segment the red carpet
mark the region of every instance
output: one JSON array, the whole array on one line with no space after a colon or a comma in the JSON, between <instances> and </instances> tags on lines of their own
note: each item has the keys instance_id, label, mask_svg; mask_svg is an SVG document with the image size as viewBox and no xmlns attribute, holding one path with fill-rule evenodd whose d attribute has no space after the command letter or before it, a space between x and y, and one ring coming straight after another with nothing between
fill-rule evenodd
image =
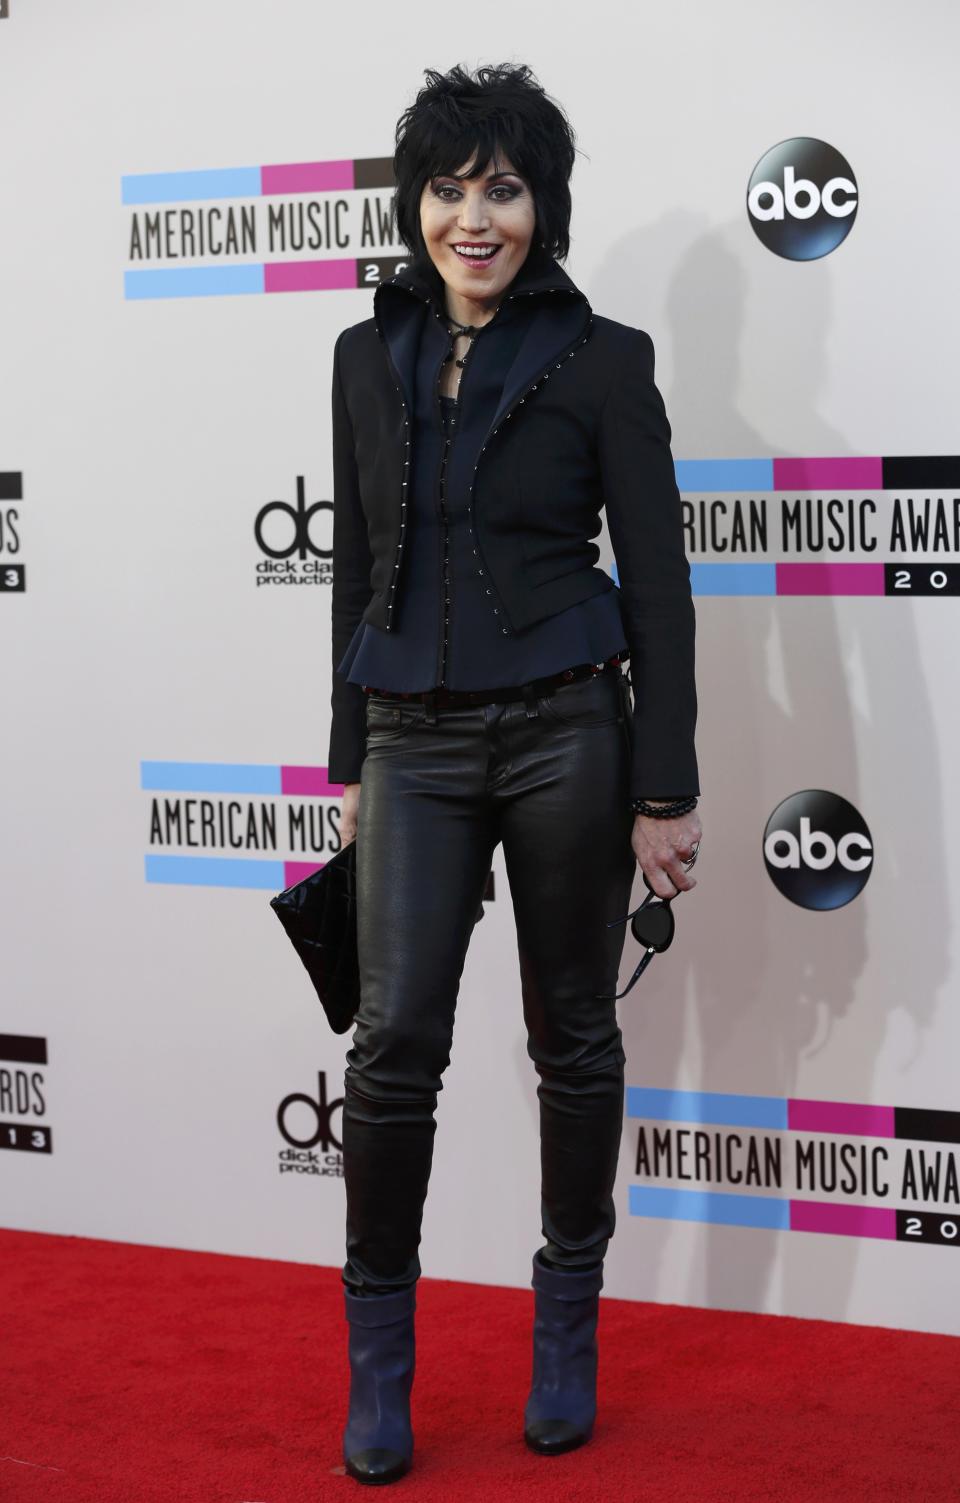
<instances>
[{"instance_id":1,"label":"red carpet","mask_svg":"<svg viewBox=\"0 0 960 1503\"><path fill-rule=\"evenodd\" d=\"M0 1230L0 1501L7 1503L306 1503L386 1495L426 1503L541 1503L753 1503L757 1502L929 1503L960 1499L959 1343L956 1338L776 1317L604 1300L601 1309L601 1413L592 1444L563 1458L540 1458L524 1449L520 1426L528 1379L532 1292L422 1280L418 1308L418 1372L414 1391L415 1467L404 1480L376 1494L341 1474L340 1437L346 1405L346 1349L338 1271L292 1264Z\"/></svg>"}]
</instances>

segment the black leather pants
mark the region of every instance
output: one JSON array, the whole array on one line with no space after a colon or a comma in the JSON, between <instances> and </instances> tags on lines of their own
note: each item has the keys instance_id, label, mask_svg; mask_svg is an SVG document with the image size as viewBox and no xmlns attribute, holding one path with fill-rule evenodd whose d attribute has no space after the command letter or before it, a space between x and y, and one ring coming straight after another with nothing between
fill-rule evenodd
<instances>
[{"instance_id":1,"label":"black leather pants","mask_svg":"<svg viewBox=\"0 0 960 1503\"><path fill-rule=\"evenodd\" d=\"M388 1293L418 1279L421 1220L432 1160L437 1094L450 1056L454 1014L465 957L496 846L502 841L517 931L528 1052L539 1076L543 1255L562 1268L584 1267L602 1260L615 1224L613 1190L622 1127L624 1055L614 1000L596 1000L595 992L615 992L627 925L605 926L627 912L637 864L631 848L629 689L618 670L570 683L528 706L522 701L440 708L432 715L422 703L369 695L357 838L358 942L362 999L347 1060L342 1136L347 1205L345 1284L353 1293Z\"/></svg>"}]
</instances>

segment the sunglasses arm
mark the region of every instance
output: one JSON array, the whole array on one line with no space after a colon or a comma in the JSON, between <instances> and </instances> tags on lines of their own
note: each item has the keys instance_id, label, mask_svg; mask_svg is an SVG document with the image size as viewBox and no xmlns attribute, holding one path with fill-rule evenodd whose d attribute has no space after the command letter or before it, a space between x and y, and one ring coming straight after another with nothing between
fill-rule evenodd
<instances>
[{"instance_id":1,"label":"sunglasses arm","mask_svg":"<svg viewBox=\"0 0 960 1503\"><path fill-rule=\"evenodd\" d=\"M651 891L636 909L620 918L607 922L606 927L614 927L619 924L628 922L651 903L654 899L656 895ZM662 900L661 901L668 902L673 900Z\"/></svg>"},{"instance_id":2,"label":"sunglasses arm","mask_svg":"<svg viewBox=\"0 0 960 1503\"><path fill-rule=\"evenodd\" d=\"M656 952L651 948L647 948L630 981L623 991L610 994L596 994L600 997L612 997L618 1000L625 996L637 982Z\"/></svg>"}]
</instances>

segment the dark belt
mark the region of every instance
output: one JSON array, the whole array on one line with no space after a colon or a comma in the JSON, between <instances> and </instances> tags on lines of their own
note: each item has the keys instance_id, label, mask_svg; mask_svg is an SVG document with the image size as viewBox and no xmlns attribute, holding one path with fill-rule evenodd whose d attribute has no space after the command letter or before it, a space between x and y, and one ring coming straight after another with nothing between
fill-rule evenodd
<instances>
[{"instance_id":1,"label":"dark belt","mask_svg":"<svg viewBox=\"0 0 960 1503\"><path fill-rule=\"evenodd\" d=\"M582 664L530 681L525 684L478 691L458 690L438 686L430 690L404 692L378 688L366 684L362 685L364 692L391 699L422 702L431 705L475 705L522 700L547 696L567 683L618 670L620 663L626 659L628 653L618 653L599 664Z\"/></svg>"}]
</instances>

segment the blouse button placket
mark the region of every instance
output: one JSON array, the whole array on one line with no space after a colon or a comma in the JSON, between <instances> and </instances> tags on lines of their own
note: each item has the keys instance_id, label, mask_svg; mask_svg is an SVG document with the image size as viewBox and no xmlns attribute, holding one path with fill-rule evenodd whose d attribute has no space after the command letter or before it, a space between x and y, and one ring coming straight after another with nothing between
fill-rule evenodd
<instances>
[{"instance_id":1,"label":"blouse button placket","mask_svg":"<svg viewBox=\"0 0 960 1503\"><path fill-rule=\"evenodd\" d=\"M444 503L443 469L446 461L446 450L449 446L449 438L445 438L445 447L441 473L441 507L444 529L444 579L445 593L444 648L446 649L448 638L449 614L449 597L445 592L449 588L448 561L449 534L447 523L447 515ZM396 588L396 575L399 568L400 554L402 549L405 518L401 518L401 532L394 568L394 583L390 585L391 596ZM568 352L564 359L570 359L589 339L594 315L591 310L588 322L587 332L577 346ZM515 406L523 405L527 396L536 391L541 383L549 379L550 371L544 371ZM474 478L471 482L468 493L467 516L472 517L472 500L478 463L474 467ZM387 628L389 631L393 604L392 598L387 608ZM468 524L471 538L476 537L472 520ZM409 422L404 404L404 428L409 428ZM407 497L403 496L400 510L405 513ZM512 418L515 408L508 412L502 422ZM509 636L509 628L501 625L501 633ZM560 370L564 361L555 362L555 369ZM499 607L493 605L494 615L500 615ZM499 431L499 426L493 429L490 437L495 436ZM477 547L473 545L472 550L474 556L479 556ZM478 566L478 576L484 576L484 569ZM443 653L444 668L441 672L441 684L445 668L445 652ZM435 310L435 317L440 321L441 317L439 310ZM490 587L485 587L485 592L488 596L492 593ZM404 465L405 473L409 467L409 458ZM403 481L403 491L407 486L406 475ZM486 443L480 449L481 454L486 451ZM407 438L405 446L409 451L410 442ZM551 288L550 291L555 292L561 289ZM524 295L533 295L531 291ZM401 389L397 386L398 394Z\"/></svg>"},{"instance_id":2,"label":"blouse button placket","mask_svg":"<svg viewBox=\"0 0 960 1503\"><path fill-rule=\"evenodd\" d=\"M409 455L404 457L403 474L401 485L401 520L400 533L397 545L393 570L393 576L389 589L389 596L386 611L386 630L392 630L392 617L397 580L403 548L405 531L406 491L408 483ZM409 429L409 417L399 384L395 384L395 389L400 397L404 431ZM404 438L405 450L410 451L410 438Z\"/></svg>"},{"instance_id":3,"label":"blouse button placket","mask_svg":"<svg viewBox=\"0 0 960 1503\"><path fill-rule=\"evenodd\" d=\"M447 652L449 633L450 576L449 571L449 524L446 506L446 451L449 447L450 440L446 437L444 455L441 467L441 489L440 498L443 533L443 550L442 583L444 600L443 647L439 677L439 685L445 684Z\"/></svg>"}]
</instances>

